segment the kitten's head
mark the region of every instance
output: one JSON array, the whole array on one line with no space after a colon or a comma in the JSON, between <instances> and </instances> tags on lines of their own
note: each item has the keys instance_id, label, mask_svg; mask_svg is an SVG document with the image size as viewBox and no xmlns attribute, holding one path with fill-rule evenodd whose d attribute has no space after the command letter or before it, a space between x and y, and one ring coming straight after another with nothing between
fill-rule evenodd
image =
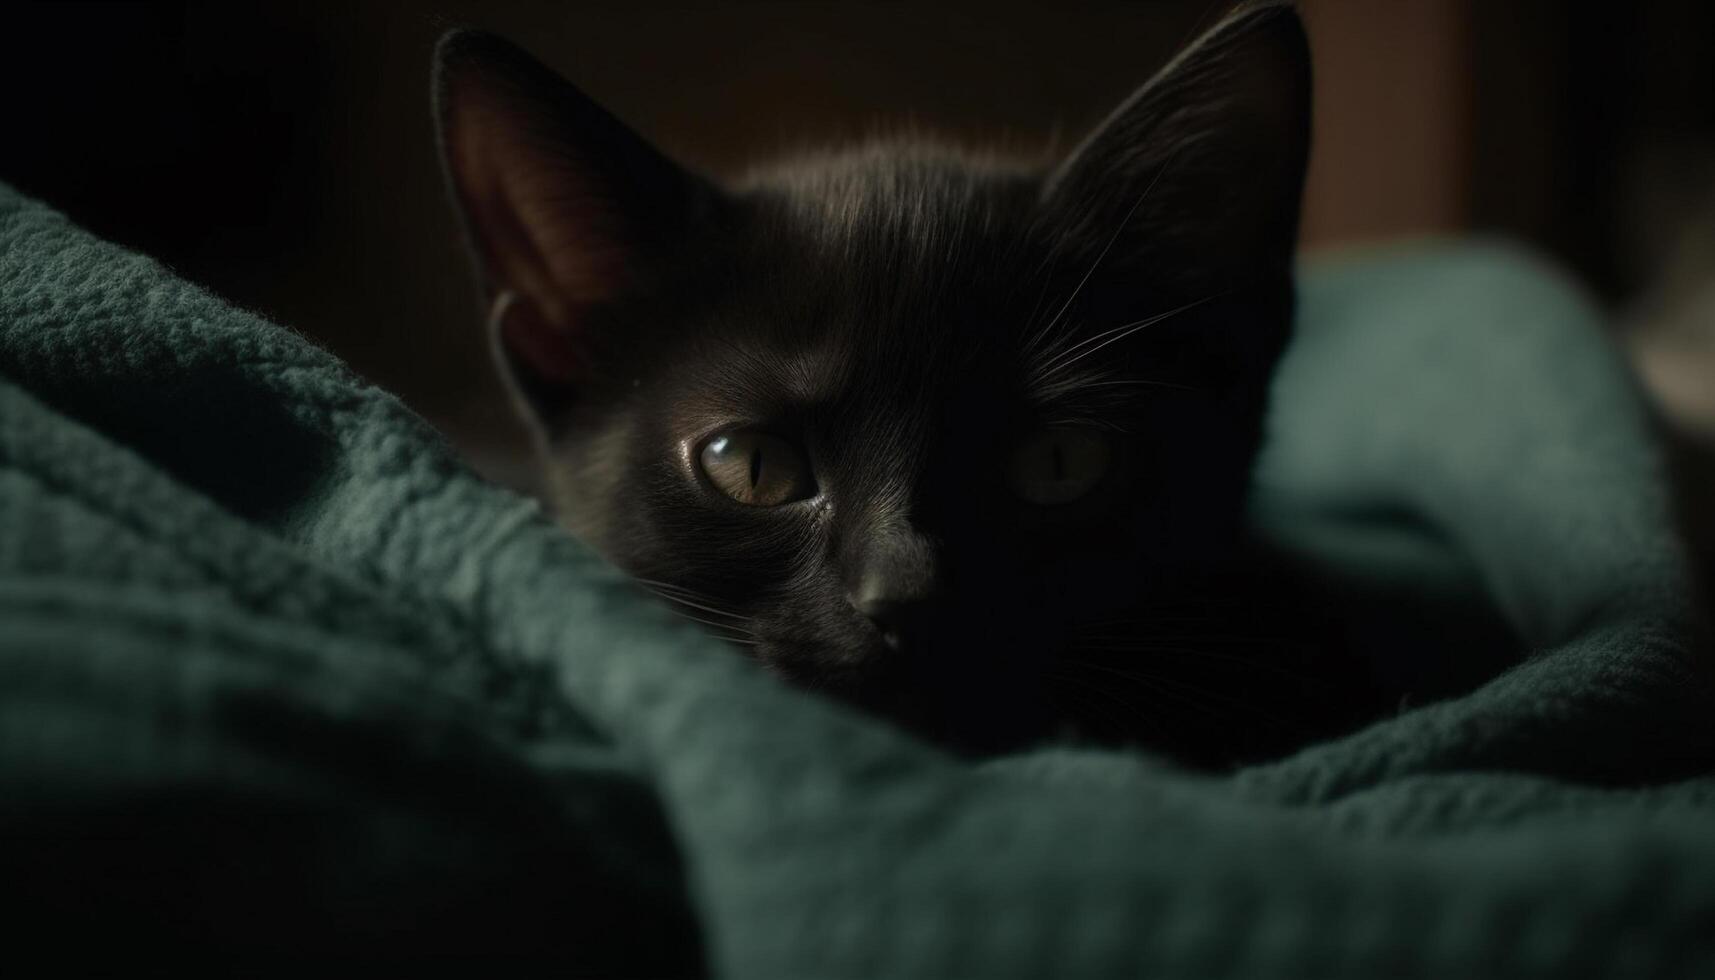
<instances>
[{"instance_id":1,"label":"kitten's head","mask_svg":"<svg viewBox=\"0 0 1715 980\"><path fill-rule=\"evenodd\" d=\"M1289 334L1292 300L1290 269L1308 138L1308 65L1302 28L1288 4L1251 4L1230 15L1148 82L1066 159L1048 170L924 146L881 143L785 163L725 185L678 167L578 91L510 44L484 34L454 33L440 45L436 92L446 166L483 276L498 362L537 438L554 501L567 524L611 559L783 675L876 708L959 745L994 747L1036 733L1059 717L1054 685L1071 639L1129 631L1140 610L1204 577L1235 538L1271 373Z\"/></svg>"}]
</instances>

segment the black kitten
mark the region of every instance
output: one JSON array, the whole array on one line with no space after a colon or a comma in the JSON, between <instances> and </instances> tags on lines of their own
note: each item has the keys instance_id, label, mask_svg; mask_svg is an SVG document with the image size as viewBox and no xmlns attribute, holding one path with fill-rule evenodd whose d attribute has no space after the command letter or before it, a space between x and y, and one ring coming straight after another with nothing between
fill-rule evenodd
<instances>
[{"instance_id":1,"label":"black kitten","mask_svg":"<svg viewBox=\"0 0 1715 980\"><path fill-rule=\"evenodd\" d=\"M1241 511L1260 436L1269 377L1289 336L1293 304L1292 261L1309 132L1306 38L1290 4L1242 6L1182 53L1052 171L916 143L881 143L781 164L726 187L680 168L518 48L486 34L454 33L439 46L438 109L446 164L483 276L499 362L538 438L554 501L571 529L677 606L787 678L873 708L957 747L996 750L1067 728L1217 763L1281 750L1333 722L1346 702L1300 663L1243 543Z\"/></svg>"}]
</instances>

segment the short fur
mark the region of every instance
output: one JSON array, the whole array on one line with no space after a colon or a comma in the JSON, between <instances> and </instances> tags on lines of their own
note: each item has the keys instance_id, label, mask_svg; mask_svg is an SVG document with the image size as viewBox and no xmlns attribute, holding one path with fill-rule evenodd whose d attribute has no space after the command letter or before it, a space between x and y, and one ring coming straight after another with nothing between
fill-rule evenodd
<instances>
[{"instance_id":1,"label":"short fur","mask_svg":"<svg viewBox=\"0 0 1715 980\"><path fill-rule=\"evenodd\" d=\"M570 528L666 598L789 679L855 701L962 749L996 751L1063 730L1149 744L1195 761L1226 762L1278 752L1350 715L1345 683L1297 654L1321 648L1275 614L1291 604L1244 542L1240 515L1262 428L1269 377L1291 333L1293 247L1308 143L1309 55L1290 4L1243 5L1180 55L1052 171L920 143L882 142L777 164L726 188L674 165L568 84L504 41L474 32L449 35L438 50L438 112L447 169L492 303L498 360L536 434L555 503ZM697 454L710 436L750 426L799 446L814 476L814 495L779 507L743 506L712 487ZM1058 507L1029 504L1009 488L1005 469L1021 438L1054 426L1088 427L1112 446L1112 468L1086 497Z\"/></svg>"}]
</instances>

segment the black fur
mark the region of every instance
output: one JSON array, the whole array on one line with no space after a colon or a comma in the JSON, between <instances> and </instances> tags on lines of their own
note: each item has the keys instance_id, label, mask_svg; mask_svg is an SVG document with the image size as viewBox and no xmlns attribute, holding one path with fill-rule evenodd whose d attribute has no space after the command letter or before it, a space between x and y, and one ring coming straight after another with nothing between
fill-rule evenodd
<instances>
[{"instance_id":1,"label":"black fur","mask_svg":"<svg viewBox=\"0 0 1715 980\"><path fill-rule=\"evenodd\" d=\"M574 532L784 676L875 709L960 748L1003 749L1065 727L1216 763L1271 753L1344 717L1345 700L1295 650L1316 648L1271 615L1287 604L1244 545L1239 515L1261 432L1269 376L1291 332L1291 261L1308 140L1308 55L1296 13L1286 4L1249 4L1232 13L1132 98L1054 170L921 144L881 142L773 166L727 188L681 170L515 46L484 34L456 33L441 42L437 87L446 164L491 297L512 292L496 350L538 438L556 504ZM709 436L749 425L801 446L814 477L815 495L777 508L744 507L711 488L696 459ZM1089 497L1056 508L1028 504L1009 488L1005 467L1019 440L1044 425L1088 426L1110 440L1115 464ZM1161 317L1120 337L1114 328Z\"/></svg>"}]
</instances>

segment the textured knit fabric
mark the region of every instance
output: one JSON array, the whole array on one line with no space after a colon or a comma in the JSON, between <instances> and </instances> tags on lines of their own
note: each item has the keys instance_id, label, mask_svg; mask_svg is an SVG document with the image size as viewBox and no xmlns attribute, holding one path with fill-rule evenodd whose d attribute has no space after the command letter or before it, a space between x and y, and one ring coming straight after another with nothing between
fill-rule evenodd
<instances>
[{"instance_id":1,"label":"textured knit fabric","mask_svg":"<svg viewBox=\"0 0 1715 980\"><path fill-rule=\"evenodd\" d=\"M1230 776L1191 775L1139 753L1048 748L978 765L950 757L879 722L784 686L663 609L515 495L481 482L418 417L298 336L229 305L0 187L0 885L8 894L7 945L81 957L255 956L262 965L338 952L376 959L463 956L485 975L534 958L556 972L737 977L1452 977L1715 976L1715 704L1662 472L1639 396L1588 306L1550 271L1495 245L1443 245L1353 258L1304 273L1300 333L1281 372L1255 513L1273 535L1336 574L1486 597L1519 646L1474 692L1401 712L1354 734ZM1400 658L1471 657L1432 621L1399 626Z\"/></svg>"}]
</instances>

